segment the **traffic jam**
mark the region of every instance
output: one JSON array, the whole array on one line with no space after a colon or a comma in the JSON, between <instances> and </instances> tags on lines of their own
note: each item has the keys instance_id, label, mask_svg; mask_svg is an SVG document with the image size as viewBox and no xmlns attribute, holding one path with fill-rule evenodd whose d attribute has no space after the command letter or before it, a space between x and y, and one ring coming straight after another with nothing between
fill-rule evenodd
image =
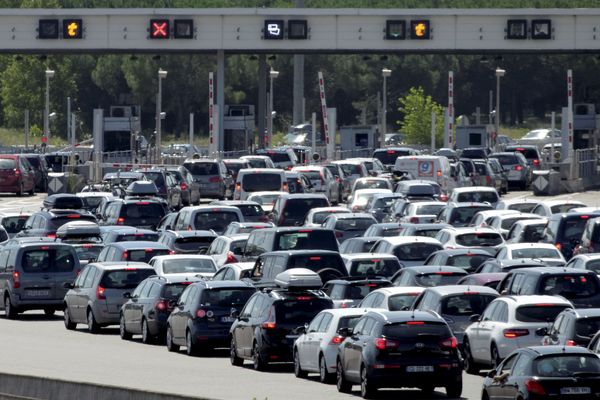
<instances>
[{"instance_id":1,"label":"traffic jam","mask_svg":"<svg viewBox=\"0 0 600 400\"><path fill-rule=\"evenodd\" d=\"M19 319L24 312L62 313L66 330L84 329L93 335L112 325L123 340L139 339L146 344L165 344L166 350L198 357L214 356L214 349L227 349L232 368L248 364L258 371L276 371L287 365L300 380L311 375L347 394L357 385L363 398L376 398L379 389L418 388L427 396L442 388L449 398L461 398L465 373L484 376L480 399L591 399L600 397L600 209L572 200L551 200L522 196L508 200L502 196L513 189L528 190L534 170L541 168L545 158L535 145L506 144L500 153L479 148L441 149L430 155L405 145L378 149L369 156L325 162L307 155L307 149L288 146L266 149L236 159L188 158L180 165L132 165L105 173L101 182L87 184L80 192L45 195L38 211L0 214L0 306L6 319ZM43 154L4 154L0 156L0 190L21 196L46 191Z\"/></svg>"}]
</instances>

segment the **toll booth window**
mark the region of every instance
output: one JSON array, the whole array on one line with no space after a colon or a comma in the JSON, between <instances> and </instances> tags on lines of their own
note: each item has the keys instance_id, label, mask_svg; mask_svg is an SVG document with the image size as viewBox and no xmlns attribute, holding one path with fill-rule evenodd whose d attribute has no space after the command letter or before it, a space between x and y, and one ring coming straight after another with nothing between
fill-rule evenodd
<instances>
[{"instance_id":1,"label":"toll booth window","mask_svg":"<svg viewBox=\"0 0 600 400\"><path fill-rule=\"evenodd\" d=\"M362 134L356 134L355 137L355 147L367 148L368 146L368 134L364 133Z\"/></svg>"},{"instance_id":2,"label":"toll booth window","mask_svg":"<svg viewBox=\"0 0 600 400\"><path fill-rule=\"evenodd\" d=\"M306 20L288 20L288 39L299 40L303 40L308 38L308 29Z\"/></svg>"},{"instance_id":3,"label":"toll booth window","mask_svg":"<svg viewBox=\"0 0 600 400\"><path fill-rule=\"evenodd\" d=\"M531 24L532 28L531 34L531 38L535 40L544 40L551 39L552 28L551 21L552 20L545 19L541 20L532 20Z\"/></svg>"},{"instance_id":4,"label":"toll booth window","mask_svg":"<svg viewBox=\"0 0 600 400\"><path fill-rule=\"evenodd\" d=\"M507 39L527 39L527 20L507 20Z\"/></svg>"},{"instance_id":5,"label":"toll booth window","mask_svg":"<svg viewBox=\"0 0 600 400\"><path fill-rule=\"evenodd\" d=\"M406 39L406 22L402 20L386 20L386 40L402 40Z\"/></svg>"}]
</instances>

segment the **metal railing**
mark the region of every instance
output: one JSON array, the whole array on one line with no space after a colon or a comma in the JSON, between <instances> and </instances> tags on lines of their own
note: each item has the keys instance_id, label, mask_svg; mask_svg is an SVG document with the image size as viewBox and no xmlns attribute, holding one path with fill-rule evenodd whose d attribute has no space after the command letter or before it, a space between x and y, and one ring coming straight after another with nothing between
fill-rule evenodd
<instances>
[{"instance_id":1,"label":"metal railing","mask_svg":"<svg viewBox=\"0 0 600 400\"><path fill-rule=\"evenodd\" d=\"M598 165L599 161L598 157L599 155L598 146L593 148L581 149L575 150L574 160L578 174L577 178L580 178L586 180L596 179L598 176Z\"/></svg>"}]
</instances>

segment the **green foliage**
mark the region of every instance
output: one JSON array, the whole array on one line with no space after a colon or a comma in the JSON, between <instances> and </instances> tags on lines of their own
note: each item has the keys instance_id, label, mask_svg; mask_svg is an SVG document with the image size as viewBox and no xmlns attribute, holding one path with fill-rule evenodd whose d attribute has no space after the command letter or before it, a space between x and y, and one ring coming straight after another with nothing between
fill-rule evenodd
<instances>
[{"instance_id":1,"label":"green foliage","mask_svg":"<svg viewBox=\"0 0 600 400\"><path fill-rule=\"evenodd\" d=\"M404 115L403 121L399 122L401 131L407 135L407 141L412 144L430 145L431 141L431 136L432 114L436 113L436 145L440 146L443 138L444 122L444 112L443 107L435 102L430 95L426 95L422 87L412 88L409 91L407 95L399 99L400 110Z\"/></svg>"}]
</instances>

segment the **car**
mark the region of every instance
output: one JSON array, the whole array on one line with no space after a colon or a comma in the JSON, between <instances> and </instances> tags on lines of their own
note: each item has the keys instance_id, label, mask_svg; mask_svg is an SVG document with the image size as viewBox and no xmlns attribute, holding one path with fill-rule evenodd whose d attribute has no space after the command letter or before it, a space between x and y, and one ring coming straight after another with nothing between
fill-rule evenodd
<instances>
[{"instance_id":1,"label":"car","mask_svg":"<svg viewBox=\"0 0 600 400\"><path fill-rule=\"evenodd\" d=\"M102 262L112 261L115 262L119 261L124 262L141 262L146 263L153 257L157 255L169 255L174 253L168 247L160 243L143 241L133 241L131 242L115 242L104 247L98 256L97 261Z\"/></svg>"},{"instance_id":2,"label":"car","mask_svg":"<svg viewBox=\"0 0 600 400\"><path fill-rule=\"evenodd\" d=\"M543 237L543 232L547 225L548 219L542 216L540 219L532 219L515 222L509 231L506 237L506 243L532 243L539 242Z\"/></svg>"},{"instance_id":3,"label":"car","mask_svg":"<svg viewBox=\"0 0 600 400\"><path fill-rule=\"evenodd\" d=\"M296 329L309 323L317 314L324 310L333 308L333 301L320 290L322 283L316 273L300 268L295 268L276 275L277 286L269 290L257 291L248 301L233 323L230 330L230 363L235 366L242 366L245 359L252 360L254 370L264 370L270 362L289 362L293 360L293 343L301 333Z\"/></svg>"},{"instance_id":4,"label":"car","mask_svg":"<svg viewBox=\"0 0 600 400\"><path fill-rule=\"evenodd\" d=\"M558 214L554 214L548 218L548 223L544 231L542 241L553 245L560 250L566 260L571 258L577 246L581 243L581 239L585 231L587 220L600 217L600 211L596 211L590 212L569 212Z\"/></svg>"},{"instance_id":5,"label":"car","mask_svg":"<svg viewBox=\"0 0 600 400\"><path fill-rule=\"evenodd\" d=\"M437 218L437 222L449 224L455 227L463 227L468 226L476 213L482 211L493 210L493 206L491 204L483 203L460 203L450 202L445 209L441 211Z\"/></svg>"},{"instance_id":6,"label":"car","mask_svg":"<svg viewBox=\"0 0 600 400\"><path fill-rule=\"evenodd\" d=\"M235 263L241 260L245 246L249 236L249 234L234 234L236 235L225 236L225 235L217 237L211 244L209 248L207 249L205 254L211 257L215 260L216 265L220 268L226 264Z\"/></svg>"},{"instance_id":7,"label":"car","mask_svg":"<svg viewBox=\"0 0 600 400\"><path fill-rule=\"evenodd\" d=\"M291 194L297 194L310 193L310 183L307 177L301 173L289 171L285 170L285 175L287 183L287 191Z\"/></svg>"},{"instance_id":8,"label":"car","mask_svg":"<svg viewBox=\"0 0 600 400\"><path fill-rule=\"evenodd\" d=\"M578 270L580 269L592 271L600 275L600 254L594 253L583 254L577 255L571 258L565 266L567 268L572 268Z\"/></svg>"},{"instance_id":9,"label":"car","mask_svg":"<svg viewBox=\"0 0 600 400\"><path fill-rule=\"evenodd\" d=\"M459 248L457 249L448 249L440 250L430 254L425 261L423 265L443 265L454 266L463 268L470 273L474 272L481 264L493 257L489 252L483 249Z\"/></svg>"},{"instance_id":10,"label":"car","mask_svg":"<svg viewBox=\"0 0 600 400\"><path fill-rule=\"evenodd\" d=\"M438 240L432 238L421 236L398 236L394 237L386 237L382 238L374 244L370 252L377 253L392 254L396 256L401 264L407 267L422 265L428 256L432 253L443 248L441 244Z\"/></svg>"},{"instance_id":11,"label":"car","mask_svg":"<svg viewBox=\"0 0 600 400\"><path fill-rule=\"evenodd\" d=\"M153 268L144 263L134 262L121 262L96 262L88 264L74 282L68 285L69 289L62 302L64 313L64 325L67 330L74 330L78 324L87 324L88 333L98 333L101 327L120 324L121 307L127 301L130 294L142 281L155 273Z\"/></svg>"},{"instance_id":12,"label":"car","mask_svg":"<svg viewBox=\"0 0 600 400\"><path fill-rule=\"evenodd\" d=\"M419 155L418 151L409 147L387 147L374 150L372 156L377 159L383 164L386 169L391 170L395 164L397 158L401 156Z\"/></svg>"},{"instance_id":13,"label":"car","mask_svg":"<svg viewBox=\"0 0 600 400\"><path fill-rule=\"evenodd\" d=\"M351 187L351 183L349 178L339 164L325 163L321 165L328 169L331 173L335 179L339 187L338 191L340 196L337 203L341 203L350 195Z\"/></svg>"},{"instance_id":14,"label":"car","mask_svg":"<svg viewBox=\"0 0 600 400\"><path fill-rule=\"evenodd\" d=\"M446 202L434 201L420 201L407 204L400 216L399 222L403 222L416 224L423 223L434 223L436 220L438 215L446 205Z\"/></svg>"},{"instance_id":15,"label":"car","mask_svg":"<svg viewBox=\"0 0 600 400\"><path fill-rule=\"evenodd\" d=\"M236 177L234 195L234 200L248 200L251 195L264 192L288 192L288 184L286 176L283 170L274 168L245 168L240 170ZM272 203L272 199L269 203Z\"/></svg>"},{"instance_id":16,"label":"car","mask_svg":"<svg viewBox=\"0 0 600 400\"><path fill-rule=\"evenodd\" d=\"M541 344L547 346L551 345L570 346L578 346L587 347L595 334L600 330L600 308L594 308L576 309L566 309L559 314L550 327L539 328L536 333L543 336Z\"/></svg>"},{"instance_id":17,"label":"car","mask_svg":"<svg viewBox=\"0 0 600 400\"><path fill-rule=\"evenodd\" d=\"M367 177L363 178L359 178L355 180L352 186L351 191L352 196L356 190L363 189L388 189L391 191L393 190L393 186L390 180L386 178L380 177Z\"/></svg>"},{"instance_id":18,"label":"car","mask_svg":"<svg viewBox=\"0 0 600 400\"><path fill-rule=\"evenodd\" d=\"M24 228L15 235L17 237L44 237L55 238L57 230L63 225L69 222L76 221L81 221L96 222L96 218L92 215L85 211L64 209L43 209L43 210L32 213L25 223Z\"/></svg>"},{"instance_id":19,"label":"car","mask_svg":"<svg viewBox=\"0 0 600 400\"><path fill-rule=\"evenodd\" d=\"M143 172L146 179L155 184L157 191L155 195L165 200L170 209L177 210L181 208L183 203L182 189L174 175L164 169L154 168L146 168L138 172Z\"/></svg>"},{"instance_id":20,"label":"car","mask_svg":"<svg viewBox=\"0 0 600 400\"><path fill-rule=\"evenodd\" d=\"M347 338L339 345L336 367L336 378L338 391L346 393L350 391L353 384L360 384L362 398L373 398L379 388L398 387L417 387L427 392L432 392L436 386L445 387L448 397L457 398L462 394L462 364L456 338L452 334L447 324L441 317L427 312L413 311L395 311L371 310L361 317L353 329L345 329L339 333Z\"/></svg>"},{"instance_id":21,"label":"car","mask_svg":"<svg viewBox=\"0 0 600 400\"><path fill-rule=\"evenodd\" d=\"M348 208L354 212L360 212L365 211L370 200L375 196L381 194L392 194L392 191L389 189L357 189L348 199Z\"/></svg>"},{"instance_id":22,"label":"car","mask_svg":"<svg viewBox=\"0 0 600 400\"><path fill-rule=\"evenodd\" d=\"M436 183L440 186L442 191L447 193L453 190L456 184L451 174L451 169L449 160L444 156L420 155L415 156L401 156L397 158L393 169L394 175L407 175L415 179L424 180Z\"/></svg>"},{"instance_id":23,"label":"car","mask_svg":"<svg viewBox=\"0 0 600 400\"><path fill-rule=\"evenodd\" d=\"M254 262L241 262L235 263L226 264L216 272L212 278L212 280L241 280L249 278L254 266Z\"/></svg>"},{"instance_id":24,"label":"car","mask_svg":"<svg viewBox=\"0 0 600 400\"><path fill-rule=\"evenodd\" d=\"M103 243L106 245L116 242L127 241L158 241L160 235L156 232L148 229L140 229L133 227L117 225L118 226L100 226L101 235L103 239Z\"/></svg>"},{"instance_id":25,"label":"car","mask_svg":"<svg viewBox=\"0 0 600 400\"><path fill-rule=\"evenodd\" d=\"M21 155L0 154L0 192L11 192L20 197L24 192L32 196L35 194L36 180L34 171L31 165L25 156Z\"/></svg>"},{"instance_id":26,"label":"car","mask_svg":"<svg viewBox=\"0 0 600 400\"><path fill-rule=\"evenodd\" d=\"M391 282L386 279L378 277L368 277L350 277L342 279L336 279L328 281L323 287L323 291L333 300L334 308L352 308L357 306L363 298L371 292L379 288L392 286Z\"/></svg>"},{"instance_id":27,"label":"car","mask_svg":"<svg viewBox=\"0 0 600 400\"><path fill-rule=\"evenodd\" d=\"M195 180L190 172L183 166L168 166L164 169L174 178L176 183L179 187L181 192L181 200L183 206L195 205L199 205L201 197L200 183Z\"/></svg>"},{"instance_id":28,"label":"car","mask_svg":"<svg viewBox=\"0 0 600 400\"><path fill-rule=\"evenodd\" d=\"M452 227L451 225L443 223L421 223L419 224L403 224L404 229L400 232L399 236L423 236L428 237L435 238L440 230L447 228Z\"/></svg>"},{"instance_id":29,"label":"car","mask_svg":"<svg viewBox=\"0 0 600 400\"><path fill-rule=\"evenodd\" d=\"M581 237L580 242L574 249L574 254L596 253L600 252L600 217L595 218L590 218L587 222Z\"/></svg>"},{"instance_id":30,"label":"car","mask_svg":"<svg viewBox=\"0 0 600 400\"><path fill-rule=\"evenodd\" d=\"M257 191L259 192L254 192L248 195L247 200L252 201L258 203L262 207L266 214L269 214L272 210L274 204L279 197L289 192L281 191Z\"/></svg>"},{"instance_id":31,"label":"car","mask_svg":"<svg viewBox=\"0 0 600 400\"><path fill-rule=\"evenodd\" d=\"M410 200L425 200L434 201L439 197L441 189L438 190L439 186L436 186L435 182L420 180L404 180L406 181L401 181L397 184L394 192L400 194L404 198Z\"/></svg>"},{"instance_id":32,"label":"car","mask_svg":"<svg viewBox=\"0 0 600 400\"><path fill-rule=\"evenodd\" d=\"M481 315L490 303L499 296L498 292L492 288L477 285L467 286L457 284L434 287L428 287L420 294L414 302L411 308L412 310L429 311L441 316L448 324L453 334L457 338L458 343L462 345L463 341L464 331L471 323L470 319L472 315Z\"/></svg>"},{"instance_id":33,"label":"car","mask_svg":"<svg viewBox=\"0 0 600 400\"><path fill-rule=\"evenodd\" d=\"M391 194L377 194L371 198L365 207L365 212L370 213L376 218L379 223L384 222L384 220L391 212L395 202L398 199L403 198L401 194L393 193Z\"/></svg>"},{"instance_id":34,"label":"car","mask_svg":"<svg viewBox=\"0 0 600 400\"><path fill-rule=\"evenodd\" d=\"M187 230L181 231L165 230L159 237L158 242L166 246L175 254L199 254L208 250L212 243L218 236L214 231L203 230L201 231Z\"/></svg>"},{"instance_id":35,"label":"car","mask_svg":"<svg viewBox=\"0 0 600 400\"><path fill-rule=\"evenodd\" d=\"M166 323L169 316L181 294L189 285L203 279L199 277L191 276L158 275L148 277L137 286L121 309L119 321L121 339L128 340L134 335L140 334L142 343L151 344L158 340L163 341L166 336Z\"/></svg>"},{"instance_id":36,"label":"car","mask_svg":"<svg viewBox=\"0 0 600 400\"><path fill-rule=\"evenodd\" d=\"M517 222L528 220L538 220L545 219L536 214L524 213L516 213L514 214L509 214L499 215L491 217L487 225L501 233L502 237L506 239L511 228Z\"/></svg>"},{"instance_id":37,"label":"car","mask_svg":"<svg viewBox=\"0 0 600 400\"><path fill-rule=\"evenodd\" d=\"M329 383L334 380L336 369L336 360L338 349L338 345L345 339L337 332L344 328L352 329L361 316L368 311L364 309L348 308L333 309L324 310L317 314L309 324L305 327L303 332L294 343L294 366L294 370L297 375L303 377L312 372L319 372L319 380L323 383Z\"/></svg>"},{"instance_id":38,"label":"car","mask_svg":"<svg viewBox=\"0 0 600 400\"><path fill-rule=\"evenodd\" d=\"M443 229L438 232L436 238L442 245L444 249L455 249L462 248L486 250L491 255L495 255L499 248L504 245L504 240L499 232L494 229L485 227L464 227L456 228L452 227Z\"/></svg>"},{"instance_id":39,"label":"car","mask_svg":"<svg viewBox=\"0 0 600 400\"><path fill-rule=\"evenodd\" d=\"M511 244L505 244L504 246L498 247L498 251L496 255L496 259L501 260L533 259L542 261L545 265L554 266L564 266L566 263L565 259L559 250L553 245L546 243L515 243Z\"/></svg>"},{"instance_id":40,"label":"car","mask_svg":"<svg viewBox=\"0 0 600 400\"><path fill-rule=\"evenodd\" d=\"M382 309L392 311L398 311L409 310L417 297L426 289L425 287L411 286L398 287L394 286L381 288L371 292L357 305L357 309L370 309L368 308Z\"/></svg>"},{"instance_id":41,"label":"car","mask_svg":"<svg viewBox=\"0 0 600 400\"><path fill-rule=\"evenodd\" d=\"M459 188L454 189L449 197L448 201L458 203L471 202L488 203L495 207L500 198L495 188L484 186L475 186L471 187Z\"/></svg>"},{"instance_id":42,"label":"car","mask_svg":"<svg viewBox=\"0 0 600 400\"><path fill-rule=\"evenodd\" d=\"M355 157L353 158L348 158L345 160L352 161L357 161L363 163L366 168L369 175L375 177L379 176L387 172L388 172L387 168L382 164L380 160L376 158L366 157Z\"/></svg>"},{"instance_id":43,"label":"car","mask_svg":"<svg viewBox=\"0 0 600 400\"><path fill-rule=\"evenodd\" d=\"M188 159L184 161L183 165L192 175L194 180L200 184L200 190L202 197L209 198L215 198L220 199L232 197L233 179L227 171L225 164L221 160L205 158L198 159Z\"/></svg>"},{"instance_id":44,"label":"car","mask_svg":"<svg viewBox=\"0 0 600 400\"><path fill-rule=\"evenodd\" d=\"M338 160L336 161L332 161L331 164L339 165L341 168L345 176L344 181L347 182L348 188L348 196L349 196L353 184L355 180L361 178L370 176L365 165L365 164L358 160Z\"/></svg>"},{"instance_id":45,"label":"car","mask_svg":"<svg viewBox=\"0 0 600 400\"><path fill-rule=\"evenodd\" d=\"M506 175L509 185L516 186L523 190L524 190L530 185L532 180L531 167L524 155L519 152L500 152L491 154L489 157L497 160L500 164L506 173ZM532 210L518 210L523 212L527 212Z\"/></svg>"},{"instance_id":46,"label":"car","mask_svg":"<svg viewBox=\"0 0 600 400\"><path fill-rule=\"evenodd\" d=\"M263 155L246 155L239 158L243 160L246 160L251 168L275 168L273 162L270 157Z\"/></svg>"},{"instance_id":47,"label":"car","mask_svg":"<svg viewBox=\"0 0 600 400\"><path fill-rule=\"evenodd\" d=\"M508 171L504 170L504 169L500 163L496 158L488 158L487 162L491 168L492 173L493 173L491 177L492 181L496 182L496 187L500 194L507 194L509 190Z\"/></svg>"},{"instance_id":48,"label":"car","mask_svg":"<svg viewBox=\"0 0 600 400\"><path fill-rule=\"evenodd\" d=\"M391 222L387 223L376 223L369 226L364 232L362 236L369 237L382 237L399 236L403 231L408 224L404 224L395 222Z\"/></svg>"},{"instance_id":49,"label":"car","mask_svg":"<svg viewBox=\"0 0 600 400\"><path fill-rule=\"evenodd\" d=\"M488 186L494 188L498 193L505 194L507 190L505 192L505 183L503 179L501 171L496 172L487 159L474 159L473 161L475 168L477 172L477 176L475 184L478 186Z\"/></svg>"},{"instance_id":50,"label":"car","mask_svg":"<svg viewBox=\"0 0 600 400\"><path fill-rule=\"evenodd\" d=\"M211 257L204 255L187 255L175 254L173 255L156 255L149 260L148 264L153 267L157 275L169 278L177 277L188 278L200 277L204 279L211 279L217 270L217 266Z\"/></svg>"},{"instance_id":51,"label":"car","mask_svg":"<svg viewBox=\"0 0 600 400\"><path fill-rule=\"evenodd\" d=\"M222 234L231 222L245 222L243 215L239 208L231 206L219 205L202 205L198 206L193 206L185 207L180 210L173 229L178 231L191 230L213 230L218 234Z\"/></svg>"},{"instance_id":52,"label":"car","mask_svg":"<svg viewBox=\"0 0 600 400\"><path fill-rule=\"evenodd\" d=\"M489 154L490 154L490 150L488 148L482 147L467 147L460 150L460 157L462 158L475 159L487 159Z\"/></svg>"},{"instance_id":53,"label":"car","mask_svg":"<svg viewBox=\"0 0 600 400\"><path fill-rule=\"evenodd\" d=\"M241 169L246 169L250 168L249 162L244 159L238 158L236 159L222 159L222 161L225 165L227 172L232 178L232 182L234 185L237 181L238 174ZM229 189L233 192L235 189L233 186Z\"/></svg>"},{"instance_id":54,"label":"car","mask_svg":"<svg viewBox=\"0 0 600 400\"><path fill-rule=\"evenodd\" d=\"M276 148L258 149L255 154L259 155L268 156L272 161L275 168L286 169L293 167L298 163L298 159L293 149L289 147L279 147L281 148Z\"/></svg>"},{"instance_id":55,"label":"car","mask_svg":"<svg viewBox=\"0 0 600 400\"><path fill-rule=\"evenodd\" d=\"M339 246L339 250L340 254L345 255L359 253L368 253L376 242L382 238L380 236L374 237L366 237L361 237L351 238L345 241Z\"/></svg>"},{"instance_id":56,"label":"car","mask_svg":"<svg viewBox=\"0 0 600 400\"><path fill-rule=\"evenodd\" d=\"M500 273L474 273L464 277L460 279L457 283L457 285L478 286L484 286L492 288L496 288L498 284L506 275L506 273Z\"/></svg>"},{"instance_id":57,"label":"car","mask_svg":"<svg viewBox=\"0 0 600 400\"><path fill-rule=\"evenodd\" d=\"M371 214L363 213L334 213L326 217L322 225L323 228L333 230L339 243L343 243L343 241L350 238L362 236L370 226L377 223L376 219Z\"/></svg>"},{"instance_id":58,"label":"car","mask_svg":"<svg viewBox=\"0 0 600 400\"><path fill-rule=\"evenodd\" d=\"M332 206L330 207L318 207L311 209L307 214L303 226L310 227L320 227L328 216L334 214L347 214L352 212L345 207L339 206Z\"/></svg>"},{"instance_id":59,"label":"car","mask_svg":"<svg viewBox=\"0 0 600 400\"><path fill-rule=\"evenodd\" d=\"M552 129L542 128L540 129L535 129L527 132L524 136L517 140L517 145L534 145L540 148L549 143L556 143L560 144L561 140L562 132L558 129Z\"/></svg>"},{"instance_id":60,"label":"car","mask_svg":"<svg viewBox=\"0 0 600 400\"><path fill-rule=\"evenodd\" d=\"M342 252L342 258L346 266L349 277L371 277L376 276L390 278L399 270L404 267L395 256L390 254L372 253L365 253L343 254Z\"/></svg>"},{"instance_id":61,"label":"car","mask_svg":"<svg viewBox=\"0 0 600 400\"><path fill-rule=\"evenodd\" d=\"M541 200L529 198L519 198L515 199L503 199L498 202L496 206L496 210L511 210L526 213L531 213L534 208L541 203Z\"/></svg>"},{"instance_id":62,"label":"car","mask_svg":"<svg viewBox=\"0 0 600 400\"><path fill-rule=\"evenodd\" d=\"M578 347L550 346L535 346L527 348L520 348L513 353L500 365L488 373L483 383L482 399L497 400L511 398L536 399L559 398L588 399L600 396L600 362L596 355L584 348Z\"/></svg>"},{"instance_id":63,"label":"car","mask_svg":"<svg viewBox=\"0 0 600 400\"><path fill-rule=\"evenodd\" d=\"M21 231L25 228L26 223L28 219L31 215L30 213L23 213L19 212L13 213L7 212L0 214L0 224L6 231L10 239L14 237Z\"/></svg>"},{"instance_id":64,"label":"car","mask_svg":"<svg viewBox=\"0 0 600 400\"><path fill-rule=\"evenodd\" d=\"M44 310L46 315L53 315L56 310L62 309L62 299L67 291L63 285L73 282L81 271L81 267L74 248L70 245L43 239L24 238L22 239L13 239L5 243L0 252L0 292L1 300L0 305L7 319L16 319L19 313L29 310Z\"/></svg>"},{"instance_id":65,"label":"car","mask_svg":"<svg viewBox=\"0 0 600 400\"><path fill-rule=\"evenodd\" d=\"M166 341L167 349L172 352L179 351L181 346L185 346L187 354L191 356L201 354L206 354L208 350L229 345L230 341L229 332L237 314L257 290L251 285L240 281L202 281L191 284L184 290L167 320Z\"/></svg>"},{"instance_id":66,"label":"car","mask_svg":"<svg viewBox=\"0 0 600 400\"><path fill-rule=\"evenodd\" d=\"M100 192L92 191L88 192L82 192L75 194L83 199L83 209L95 215L98 214L97 210L100 205L104 200L108 202L118 199L110 192Z\"/></svg>"},{"instance_id":67,"label":"car","mask_svg":"<svg viewBox=\"0 0 600 400\"><path fill-rule=\"evenodd\" d=\"M546 200L541 202L533 208L530 212L541 216L548 218L554 214L566 213L572 209L580 207L587 207L586 204L579 201L569 200L562 200Z\"/></svg>"},{"instance_id":68,"label":"car","mask_svg":"<svg viewBox=\"0 0 600 400\"><path fill-rule=\"evenodd\" d=\"M275 226L269 222L241 222L233 221L228 225L226 229L222 234L222 236L228 236L240 234L248 234L254 230L260 229L271 228Z\"/></svg>"},{"instance_id":69,"label":"car","mask_svg":"<svg viewBox=\"0 0 600 400\"><path fill-rule=\"evenodd\" d=\"M425 266L416 266L408 268L404 268L397 272L391 279L392 283L396 286L413 286L428 287L457 284L459 280L468 274L463 268L447 266L436 266L429 265Z\"/></svg>"},{"instance_id":70,"label":"car","mask_svg":"<svg viewBox=\"0 0 600 400\"><path fill-rule=\"evenodd\" d=\"M300 226L304 221L309 211L314 208L321 207L330 207L329 199L325 195L319 194L287 194L279 197L276 201L272 211L269 217L273 223L280 227L289 226Z\"/></svg>"},{"instance_id":71,"label":"car","mask_svg":"<svg viewBox=\"0 0 600 400\"><path fill-rule=\"evenodd\" d=\"M98 221L100 225L115 225L132 226L138 228L142 228L151 229L155 228L168 211L168 206L162 199L155 197L130 197L132 198L121 199L110 202L107 206L102 219Z\"/></svg>"},{"instance_id":72,"label":"car","mask_svg":"<svg viewBox=\"0 0 600 400\"><path fill-rule=\"evenodd\" d=\"M531 170L537 170L541 169L541 164L542 158L539 147L535 145L526 145L514 144L512 145L507 145L505 149L506 152L518 152L522 154L526 159L528 164L531 168Z\"/></svg>"},{"instance_id":73,"label":"car","mask_svg":"<svg viewBox=\"0 0 600 400\"><path fill-rule=\"evenodd\" d=\"M242 213L244 222L259 222L268 223L269 220L263 209L260 204L252 201L230 200L224 201L214 201L209 204L212 205L219 205L232 206L238 208Z\"/></svg>"},{"instance_id":74,"label":"car","mask_svg":"<svg viewBox=\"0 0 600 400\"><path fill-rule=\"evenodd\" d=\"M47 192L48 176L49 171L47 163L45 158L42 154L21 154L29 163L33 169L35 182L35 190L38 192Z\"/></svg>"},{"instance_id":75,"label":"car","mask_svg":"<svg viewBox=\"0 0 600 400\"><path fill-rule=\"evenodd\" d=\"M480 227L486 227L489 223L493 217L502 215L515 214L519 214L519 212L514 210L506 210L491 209L487 210L479 211L474 214L471 220L467 226Z\"/></svg>"},{"instance_id":76,"label":"car","mask_svg":"<svg viewBox=\"0 0 600 400\"><path fill-rule=\"evenodd\" d=\"M548 265L541 260L531 259L526 258L516 259L504 259L500 260L495 258L492 258L485 261L476 269L475 273L507 273L512 270L521 268L544 267Z\"/></svg>"},{"instance_id":77,"label":"car","mask_svg":"<svg viewBox=\"0 0 600 400\"><path fill-rule=\"evenodd\" d=\"M311 185L311 192L316 193L321 193L325 194L332 204L338 204L340 196L338 183L327 167L319 166L314 166L299 166L295 167L290 171L299 173L305 176L309 181Z\"/></svg>"},{"instance_id":78,"label":"car","mask_svg":"<svg viewBox=\"0 0 600 400\"><path fill-rule=\"evenodd\" d=\"M497 368L506 357L517 349L540 344L541 336L536 334L537 329L545 327L562 311L573 306L569 301L561 297L548 295L520 295L518 296L500 296L490 303L481 316L475 315L471 317L473 323L466 328L463 341L463 346L465 369L467 373L476 374L484 367Z\"/></svg>"}]
</instances>

